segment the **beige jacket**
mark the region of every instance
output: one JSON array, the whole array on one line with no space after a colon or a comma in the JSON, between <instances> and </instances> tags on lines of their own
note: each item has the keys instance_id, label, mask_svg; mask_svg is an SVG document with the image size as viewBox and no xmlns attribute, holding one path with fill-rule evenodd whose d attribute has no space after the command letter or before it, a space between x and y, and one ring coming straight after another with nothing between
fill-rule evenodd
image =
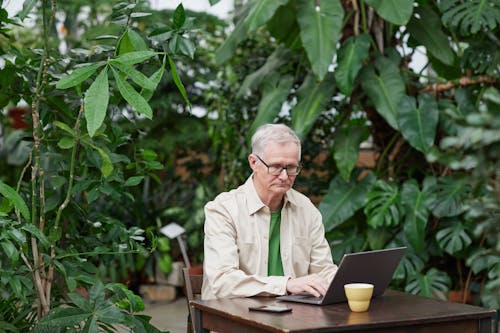
<instances>
[{"instance_id":1,"label":"beige jacket","mask_svg":"<svg viewBox=\"0 0 500 333\"><path fill-rule=\"evenodd\" d=\"M280 252L285 276L268 276L267 269L270 214L269 208L262 203L254 187L251 175L246 182L236 189L220 194L205 206L204 277L202 292L202 299L241 297L260 295L286 295L286 284L289 277L299 277L313 273L317 273L328 281L332 280L337 268L332 259L330 247L324 236L324 228L320 212L307 197L292 189L286 193L281 213L280 242Z\"/></svg>"}]
</instances>

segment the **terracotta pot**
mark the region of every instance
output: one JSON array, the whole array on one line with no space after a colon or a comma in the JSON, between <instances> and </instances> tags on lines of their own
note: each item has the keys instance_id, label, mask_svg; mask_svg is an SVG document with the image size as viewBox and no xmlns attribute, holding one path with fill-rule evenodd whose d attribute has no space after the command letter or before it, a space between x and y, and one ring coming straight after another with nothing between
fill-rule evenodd
<instances>
[{"instance_id":1,"label":"terracotta pot","mask_svg":"<svg viewBox=\"0 0 500 333\"><path fill-rule=\"evenodd\" d=\"M28 111L28 109L24 108L13 108L9 110L9 117L12 121L12 128L15 129L25 129L31 127L25 121L25 116Z\"/></svg>"},{"instance_id":2,"label":"terracotta pot","mask_svg":"<svg viewBox=\"0 0 500 333\"><path fill-rule=\"evenodd\" d=\"M460 303L464 303L464 290L452 290L449 292L448 299L449 301L454 302ZM466 293L465 303L467 304L471 304L473 303L473 299L472 294L470 290L469 289Z\"/></svg>"},{"instance_id":3,"label":"terracotta pot","mask_svg":"<svg viewBox=\"0 0 500 333\"><path fill-rule=\"evenodd\" d=\"M190 275L203 275L203 265L201 264L196 264L198 265L191 266L189 269L189 271Z\"/></svg>"}]
</instances>

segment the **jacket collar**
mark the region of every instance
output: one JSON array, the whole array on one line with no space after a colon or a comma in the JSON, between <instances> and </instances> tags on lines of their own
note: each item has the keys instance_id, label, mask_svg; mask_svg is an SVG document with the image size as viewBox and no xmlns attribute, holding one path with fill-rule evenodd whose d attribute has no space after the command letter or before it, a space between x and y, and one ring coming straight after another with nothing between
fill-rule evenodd
<instances>
[{"instance_id":1,"label":"jacket collar","mask_svg":"<svg viewBox=\"0 0 500 333\"><path fill-rule=\"evenodd\" d=\"M264 204L261 200L256 191L253 181L253 174L251 174L244 184L244 190L247 200L248 214L252 215L257 212L261 209L267 206ZM294 190L290 188L285 194L284 199L284 203L283 207L285 208L290 205L297 205L294 194Z\"/></svg>"}]
</instances>

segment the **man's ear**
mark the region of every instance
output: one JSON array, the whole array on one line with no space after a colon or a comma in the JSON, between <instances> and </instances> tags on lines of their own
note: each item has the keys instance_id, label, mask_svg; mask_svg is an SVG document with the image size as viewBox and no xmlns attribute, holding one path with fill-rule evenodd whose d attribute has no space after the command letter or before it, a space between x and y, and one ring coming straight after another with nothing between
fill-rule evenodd
<instances>
[{"instance_id":1,"label":"man's ear","mask_svg":"<svg viewBox=\"0 0 500 333\"><path fill-rule=\"evenodd\" d=\"M250 168L255 171L256 166L257 162L257 157L256 159L255 155L251 154L248 156L248 160Z\"/></svg>"}]
</instances>

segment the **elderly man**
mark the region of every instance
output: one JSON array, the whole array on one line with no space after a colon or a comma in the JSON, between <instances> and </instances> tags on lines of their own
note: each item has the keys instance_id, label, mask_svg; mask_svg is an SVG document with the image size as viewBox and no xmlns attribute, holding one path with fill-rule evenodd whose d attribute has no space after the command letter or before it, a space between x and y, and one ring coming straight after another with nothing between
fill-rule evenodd
<instances>
[{"instance_id":1,"label":"elderly man","mask_svg":"<svg viewBox=\"0 0 500 333\"><path fill-rule=\"evenodd\" d=\"M288 126L280 124L266 124L257 129L251 140L252 152L248 157L249 165L253 172L244 184L236 189L220 194L205 206L204 275L202 298L206 299L308 293L317 296L323 295L337 269L332 260L331 251L325 237L321 214L308 198L292 188L294 182L300 171L301 146L299 138Z\"/></svg>"}]
</instances>

